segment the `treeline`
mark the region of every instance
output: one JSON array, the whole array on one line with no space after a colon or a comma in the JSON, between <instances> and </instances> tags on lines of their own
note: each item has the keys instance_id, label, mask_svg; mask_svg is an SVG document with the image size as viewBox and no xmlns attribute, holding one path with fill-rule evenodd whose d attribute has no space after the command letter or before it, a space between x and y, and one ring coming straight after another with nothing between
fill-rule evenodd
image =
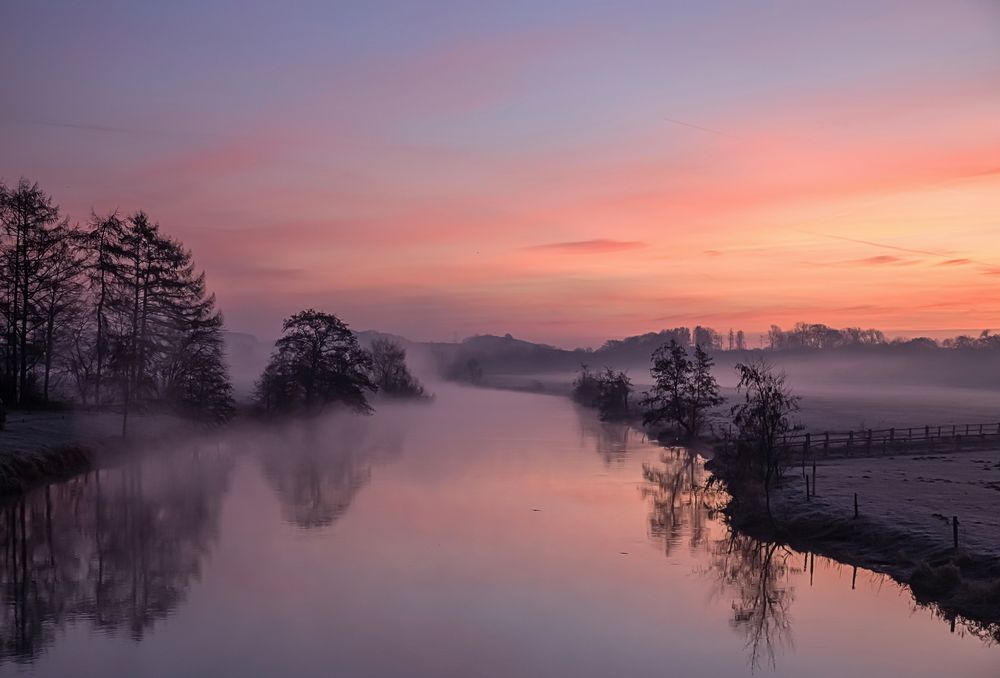
<instances>
[{"instance_id":1,"label":"treeline","mask_svg":"<svg viewBox=\"0 0 1000 678\"><path fill-rule=\"evenodd\" d=\"M597 349L581 348L571 350L517 339L508 334L503 336L483 335L470 337L458 343L438 343L422 344L436 361L440 375L445 379L475 383L487 382L490 375L573 370L582 363L619 366L644 364L656 348L672 340L688 349L698 346L709 353L721 354L732 353L738 361L753 353L778 353L799 354L824 352L867 353L880 356L905 356L932 351L962 353L970 350L1000 349L1000 336L985 330L977 336L962 336L938 342L928 337L888 339L884 332L876 329L848 328L838 329L819 323L799 323L787 331L773 325L768 333L749 335L741 330L729 330L723 333L706 326L680 327L607 341Z\"/></svg>"},{"instance_id":2,"label":"treeline","mask_svg":"<svg viewBox=\"0 0 1000 678\"><path fill-rule=\"evenodd\" d=\"M86 226L73 225L39 184L22 179L13 187L0 182L0 308L2 312L2 363L0 367L0 396L6 404L22 407L49 403L57 399L121 411L124 434L130 413L157 406L212 422L226 420L233 412L232 390L223 355L223 319L205 285L204 274L196 270L191 253L178 241L164 234L146 213L92 215Z\"/></svg>"},{"instance_id":3,"label":"treeline","mask_svg":"<svg viewBox=\"0 0 1000 678\"><path fill-rule=\"evenodd\" d=\"M851 346L864 346L883 345L888 343L883 332L875 329L848 328L836 329L823 324L798 323L790 330L784 331L777 325L772 325L767 335L768 347L772 350L811 349L824 350L841 348Z\"/></svg>"},{"instance_id":4,"label":"treeline","mask_svg":"<svg viewBox=\"0 0 1000 678\"><path fill-rule=\"evenodd\" d=\"M888 339L882 331L875 329L863 329L856 327L838 329L822 324L798 323L791 329L786 331L776 325L772 325L767 335L767 348L774 351L789 350L827 350L860 347L882 346L893 347L959 349L1000 349L1000 335L993 335L989 329L983 330L976 336L962 335L937 341L928 337L902 338Z\"/></svg>"},{"instance_id":5,"label":"treeline","mask_svg":"<svg viewBox=\"0 0 1000 678\"><path fill-rule=\"evenodd\" d=\"M883 331L872 328L865 329L860 327L834 328L824 324L799 322L787 331L776 325L772 325L766 335L761 336L757 346L749 344L745 331L729 329L725 335L710 327L697 326L692 329L681 327L631 337L621 340L610 340L594 353L605 355L632 354L636 349L645 348L672 340L683 346L690 347L698 346L709 351L748 351L756 348L775 351L814 350L829 350L853 347L888 346L901 346L954 349L989 348L1000 348L1000 335L993 335L988 328L975 337L964 335L939 341L926 337L888 339Z\"/></svg>"},{"instance_id":6,"label":"treeline","mask_svg":"<svg viewBox=\"0 0 1000 678\"><path fill-rule=\"evenodd\" d=\"M725 337L713 328L697 325L693 329L683 326L626 338L622 340L608 340L598 349L597 353L612 354L620 352L627 353L640 346L648 348L651 344L658 346L666 342L673 341L682 346L699 346L706 350L748 350L748 346L745 331L731 329Z\"/></svg>"}]
</instances>

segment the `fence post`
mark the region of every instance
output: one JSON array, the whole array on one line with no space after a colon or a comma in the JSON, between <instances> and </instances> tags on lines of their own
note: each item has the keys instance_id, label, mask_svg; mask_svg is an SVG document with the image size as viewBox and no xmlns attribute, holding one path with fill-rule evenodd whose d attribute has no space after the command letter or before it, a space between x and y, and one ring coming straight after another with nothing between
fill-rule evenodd
<instances>
[{"instance_id":1,"label":"fence post","mask_svg":"<svg viewBox=\"0 0 1000 678\"><path fill-rule=\"evenodd\" d=\"M812 466L812 493L814 496L817 494L816 473L816 461L814 456Z\"/></svg>"}]
</instances>

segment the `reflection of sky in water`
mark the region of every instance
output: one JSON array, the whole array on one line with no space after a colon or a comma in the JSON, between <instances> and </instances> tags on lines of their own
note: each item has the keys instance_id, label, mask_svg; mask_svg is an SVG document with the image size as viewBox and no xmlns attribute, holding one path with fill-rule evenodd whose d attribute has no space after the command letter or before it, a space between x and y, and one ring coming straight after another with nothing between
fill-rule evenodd
<instances>
[{"instance_id":1,"label":"reflection of sky in water","mask_svg":"<svg viewBox=\"0 0 1000 678\"><path fill-rule=\"evenodd\" d=\"M742 675L755 663L767 675L991 675L1000 664L1000 652L912 605L909 594L890 582L861 571L852 591L852 568L728 536L714 513L721 499L706 487L701 460L647 443L640 434L594 421L561 398L445 387L433 405L381 412L376 417L240 433L222 445L178 452L142 466L92 474L30 495L24 505L27 541L20 536L21 504L11 504L3 517L3 674L32 659L34 675L402 675L466 676Z\"/></svg>"}]
</instances>

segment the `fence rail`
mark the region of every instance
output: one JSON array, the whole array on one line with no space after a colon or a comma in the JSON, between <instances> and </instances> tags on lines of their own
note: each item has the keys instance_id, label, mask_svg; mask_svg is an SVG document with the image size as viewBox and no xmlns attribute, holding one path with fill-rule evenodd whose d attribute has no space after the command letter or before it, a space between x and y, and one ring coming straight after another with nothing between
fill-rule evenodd
<instances>
[{"instance_id":1,"label":"fence rail","mask_svg":"<svg viewBox=\"0 0 1000 678\"><path fill-rule=\"evenodd\" d=\"M944 451L952 449L958 450L987 443L1000 444L1000 423L978 423L974 424L956 424L916 427L854 430L843 432L799 432L784 436L779 443L792 454L799 450L803 456L839 457L844 456L873 456L911 451Z\"/></svg>"}]
</instances>

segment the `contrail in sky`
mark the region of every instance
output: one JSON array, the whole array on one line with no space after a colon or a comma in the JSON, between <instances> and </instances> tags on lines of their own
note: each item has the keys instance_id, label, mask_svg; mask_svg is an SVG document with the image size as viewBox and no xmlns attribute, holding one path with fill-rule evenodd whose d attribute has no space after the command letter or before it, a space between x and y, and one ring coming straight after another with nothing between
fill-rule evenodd
<instances>
[{"instance_id":1,"label":"contrail in sky","mask_svg":"<svg viewBox=\"0 0 1000 678\"><path fill-rule=\"evenodd\" d=\"M951 255L939 252L908 248L876 242L824 233L801 230L796 229L800 233L832 239L863 244L879 248L915 254L919 254L950 259Z\"/></svg>"},{"instance_id":2,"label":"contrail in sky","mask_svg":"<svg viewBox=\"0 0 1000 678\"><path fill-rule=\"evenodd\" d=\"M690 128L706 132L723 136L730 138L734 138L733 136L725 132L691 123L686 122L668 117L664 117L663 120L673 124Z\"/></svg>"}]
</instances>

